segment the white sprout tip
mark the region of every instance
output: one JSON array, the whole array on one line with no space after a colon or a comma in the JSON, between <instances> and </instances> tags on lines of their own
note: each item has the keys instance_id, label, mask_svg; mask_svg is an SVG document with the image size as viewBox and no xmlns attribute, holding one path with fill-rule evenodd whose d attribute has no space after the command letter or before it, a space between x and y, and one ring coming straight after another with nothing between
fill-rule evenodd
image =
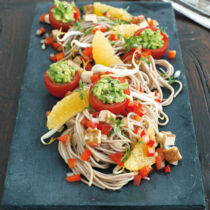
<instances>
[{"instance_id":1,"label":"white sprout tip","mask_svg":"<svg viewBox=\"0 0 210 210\"><path fill-rule=\"evenodd\" d=\"M45 40L43 38L40 42L41 44L45 43Z\"/></svg>"},{"instance_id":2,"label":"white sprout tip","mask_svg":"<svg viewBox=\"0 0 210 210\"><path fill-rule=\"evenodd\" d=\"M45 14L44 21L45 23L50 24L49 18L49 14L47 14L46 16Z\"/></svg>"},{"instance_id":3,"label":"white sprout tip","mask_svg":"<svg viewBox=\"0 0 210 210\"><path fill-rule=\"evenodd\" d=\"M41 45L41 49L44 50L46 49L46 45L44 43Z\"/></svg>"},{"instance_id":4,"label":"white sprout tip","mask_svg":"<svg viewBox=\"0 0 210 210\"><path fill-rule=\"evenodd\" d=\"M181 73L181 71L179 70L177 70L174 75L174 78L176 78L180 77Z\"/></svg>"}]
</instances>

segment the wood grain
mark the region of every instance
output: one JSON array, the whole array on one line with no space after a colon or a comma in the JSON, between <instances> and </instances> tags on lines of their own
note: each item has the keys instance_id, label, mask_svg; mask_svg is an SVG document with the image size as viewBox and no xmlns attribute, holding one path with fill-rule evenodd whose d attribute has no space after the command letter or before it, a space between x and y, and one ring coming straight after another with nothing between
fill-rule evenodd
<instances>
[{"instance_id":1,"label":"wood grain","mask_svg":"<svg viewBox=\"0 0 210 210\"><path fill-rule=\"evenodd\" d=\"M38 0L8 0L0 0L0 135L1 139L0 154L0 198L1 198L9 151L10 142L11 140L14 127L20 89L23 74L30 33L31 26L35 4ZM199 155L206 194L206 198L210 198L210 127L209 129L210 121L210 61L209 57L210 47L210 35L209 31L194 23L180 14L176 14L176 17L178 30L187 79L191 104L193 114L195 130L197 139ZM210 210L210 203L208 203L209 208Z\"/></svg>"}]
</instances>

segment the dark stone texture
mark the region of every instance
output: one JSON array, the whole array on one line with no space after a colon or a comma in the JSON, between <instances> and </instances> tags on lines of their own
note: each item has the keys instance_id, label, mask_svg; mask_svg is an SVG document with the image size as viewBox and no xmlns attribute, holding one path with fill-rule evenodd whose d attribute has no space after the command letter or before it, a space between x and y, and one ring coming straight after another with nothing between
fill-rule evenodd
<instances>
[{"instance_id":1,"label":"dark stone texture","mask_svg":"<svg viewBox=\"0 0 210 210\"><path fill-rule=\"evenodd\" d=\"M181 54L173 11L170 4L162 3L112 2L111 5L125 8L130 5L129 11L134 15L143 14L147 17L157 19L162 27L167 27L166 31L169 36L170 44L169 49L175 49L177 52L177 58L171 62L175 69L180 69L182 72L180 79L183 83L183 89L180 95L174 100L173 104L164 108L170 119L169 124L162 129L166 130L170 130L177 135L176 145L180 148L183 159L177 167L172 167L172 172L168 175L161 173L152 173L150 182L143 181L141 187L137 187L130 183L121 190L116 192L101 190L95 187L90 188L86 185L82 183L76 183L68 184L65 180L65 175L68 170L58 153L56 143L47 147L43 146L40 142L40 136L47 131L46 126L45 112L51 109L57 100L49 95L45 89L43 81L43 74L50 64L49 57L49 50L45 51L40 51L40 38L35 36L35 31L40 27L39 16L50 8L51 3L41 3L37 5L34 21L32 27L31 37L23 83L21 90L15 129L10 150L10 154L5 182L5 188L2 201L4 207L10 209L95 209L113 208L114 209L203 209L205 204L202 182L192 119L191 108L189 102L188 93ZM83 3L78 3L79 7Z\"/></svg>"}]
</instances>

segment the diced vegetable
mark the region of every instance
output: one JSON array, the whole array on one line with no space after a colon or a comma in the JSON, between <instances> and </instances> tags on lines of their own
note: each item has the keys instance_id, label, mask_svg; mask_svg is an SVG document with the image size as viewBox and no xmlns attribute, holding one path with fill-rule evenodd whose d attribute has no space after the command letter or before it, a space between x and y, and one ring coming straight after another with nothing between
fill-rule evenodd
<instances>
[{"instance_id":1,"label":"diced vegetable","mask_svg":"<svg viewBox=\"0 0 210 210\"><path fill-rule=\"evenodd\" d=\"M48 14L45 13L41 15L40 18L40 22L45 23L45 16Z\"/></svg>"},{"instance_id":2,"label":"diced vegetable","mask_svg":"<svg viewBox=\"0 0 210 210\"><path fill-rule=\"evenodd\" d=\"M158 153L158 157L157 155L155 159L156 161L156 166L157 170L161 170L163 167L162 162L164 159L164 154L162 149L160 148L159 148L155 151Z\"/></svg>"},{"instance_id":3,"label":"diced vegetable","mask_svg":"<svg viewBox=\"0 0 210 210\"><path fill-rule=\"evenodd\" d=\"M170 173L171 171L170 166L168 164L165 168L165 172L164 170L165 173Z\"/></svg>"},{"instance_id":4,"label":"diced vegetable","mask_svg":"<svg viewBox=\"0 0 210 210\"><path fill-rule=\"evenodd\" d=\"M66 181L71 182L76 182L81 180L81 178L80 174L75 174L77 175L68 176L66 177Z\"/></svg>"},{"instance_id":5,"label":"diced vegetable","mask_svg":"<svg viewBox=\"0 0 210 210\"><path fill-rule=\"evenodd\" d=\"M51 37L46 37L45 40L45 44L48 46L52 44L53 42L53 38Z\"/></svg>"},{"instance_id":6,"label":"diced vegetable","mask_svg":"<svg viewBox=\"0 0 210 210\"><path fill-rule=\"evenodd\" d=\"M121 159L122 159L122 154L119 152L112 154L109 156L111 160L112 159L115 163L116 162L118 166L123 166L124 164Z\"/></svg>"},{"instance_id":7,"label":"diced vegetable","mask_svg":"<svg viewBox=\"0 0 210 210\"><path fill-rule=\"evenodd\" d=\"M112 129L112 126L111 126L108 124L102 124L101 126L101 130L102 134L106 135L110 135L109 134Z\"/></svg>"},{"instance_id":8,"label":"diced vegetable","mask_svg":"<svg viewBox=\"0 0 210 210\"><path fill-rule=\"evenodd\" d=\"M150 139L147 143L147 144L149 147L153 147L155 143L155 141Z\"/></svg>"},{"instance_id":9,"label":"diced vegetable","mask_svg":"<svg viewBox=\"0 0 210 210\"><path fill-rule=\"evenodd\" d=\"M150 157L154 156L155 152L155 151L153 147L148 147L147 145L147 151L146 149L147 153L147 156Z\"/></svg>"},{"instance_id":10,"label":"diced vegetable","mask_svg":"<svg viewBox=\"0 0 210 210\"><path fill-rule=\"evenodd\" d=\"M168 58L170 59L174 59L176 56L176 50L169 50L168 53Z\"/></svg>"},{"instance_id":11,"label":"diced vegetable","mask_svg":"<svg viewBox=\"0 0 210 210\"><path fill-rule=\"evenodd\" d=\"M69 137L69 135L67 134L59 137L57 137L57 140L63 142L61 143L66 143Z\"/></svg>"},{"instance_id":12,"label":"diced vegetable","mask_svg":"<svg viewBox=\"0 0 210 210\"><path fill-rule=\"evenodd\" d=\"M139 169L139 173L143 179L144 178L147 176L148 176L148 175L152 169L153 168L149 165L144 167L140 170Z\"/></svg>"},{"instance_id":13,"label":"diced vegetable","mask_svg":"<svg viewBox=\"0 0 210 210\"><path fill-rule=\"evenodd\" d=\"M69 168L74 168L76 165L76 159L68 159L68 164Z\"/></svg>"},{"instance_id":14,"label":"diced vegetable","mask_svg":"<svg viewBox=\"0 0 210 210\"><path fill-rule=\"evenodd\" d=\"M134 178L134 180L133 184L137 186L139 186L141 182L142 177L140 176L142 175L135 175Z\"/></svg>"},{"instance_id":15,"label":"diced vegetable","mask_svg":"<svg viewBox=\"0 0 210 210\"><path fill-rule=\"evenodd\" d=\"M87 148L86 148L83 152L81 156L80 157L81 160L86 161L90 158L91 154L90 150Z\"/></svg>"}]
</instances>

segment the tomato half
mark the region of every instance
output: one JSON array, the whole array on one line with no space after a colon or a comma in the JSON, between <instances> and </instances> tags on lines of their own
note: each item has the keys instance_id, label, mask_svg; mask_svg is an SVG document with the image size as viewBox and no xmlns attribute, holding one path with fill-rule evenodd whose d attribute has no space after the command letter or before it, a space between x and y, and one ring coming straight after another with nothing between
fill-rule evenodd
<instances>
[{"instance_id":1,"label":"tomato half","mask_svg":"<svg viewBox=\"0 0 210 210\"><path fill-rule=\"evenodd\" d=\"M44 75L44 82L47 89L51 94L59 98L63 98L68 91L72 91L79 86L79 82L80 78L79 73L80 72L76 71L74 76L71 81L72 82L62 84L54 83L50 78L48 75L49 70L47 70Z\"/></svg>"},{"instance_id":2,"label":"tomato half","mask_svg":"<svg viewBox=\"0 0 210 210\"><path fill-rule=\"evenodd\" d=\"M151 49L143 48L143 50L150 50L153 57L153 58L158 59L162 57L163 57L166 52L168 48L168 39L167 35L162 32L160 32L163 37L162 40L164 41L164 45L160 48L155 49ZM140 35L142 32L143 31L146 29L151 29L152 31L156 31L160 29L153 27L146 27L141 29L140 29L135 32L134 37L139 36L140 36Z\"/></svg>"},{"instance_id":3,"label":"tomato half","mask_svg":"<svg viewBox=\"0 0 210 210\"><path fill-rule=\"evenodd\" d=\"M53 28L58 29L62 28L63 31L67 31L72 25L73 23L77 23L75 22L80 20L80 13L79 9L75 6L74 8L75 10L74 17L75 21L67 23L64 23L55 19L53 14L52 14L51 10L57 6L55 5L54 5L50 8L49 13L49 19L50 23Z\"/></svg>"},{"instance_id":4,"label":"tomato half","mask_svg":"<svg viewBox=\"0 0 210 210\"><path fill-rule=\"evenodd\" d=\"M128 105L129 101L130 100L126 98L125 100L119 103L109 104L105 104L95 96L93 95L93 91L91 91L94 86L94 84L96 84L98 80L90 87L90 93L89 100L91 105L96 111L107 110L108 110L115 114L120 114L124 113ZM125 94L130 95L130 91L129 88L124 91ZM125 82L124 80L120 80L121 83Z\"/></svg>"}]
</instances>

